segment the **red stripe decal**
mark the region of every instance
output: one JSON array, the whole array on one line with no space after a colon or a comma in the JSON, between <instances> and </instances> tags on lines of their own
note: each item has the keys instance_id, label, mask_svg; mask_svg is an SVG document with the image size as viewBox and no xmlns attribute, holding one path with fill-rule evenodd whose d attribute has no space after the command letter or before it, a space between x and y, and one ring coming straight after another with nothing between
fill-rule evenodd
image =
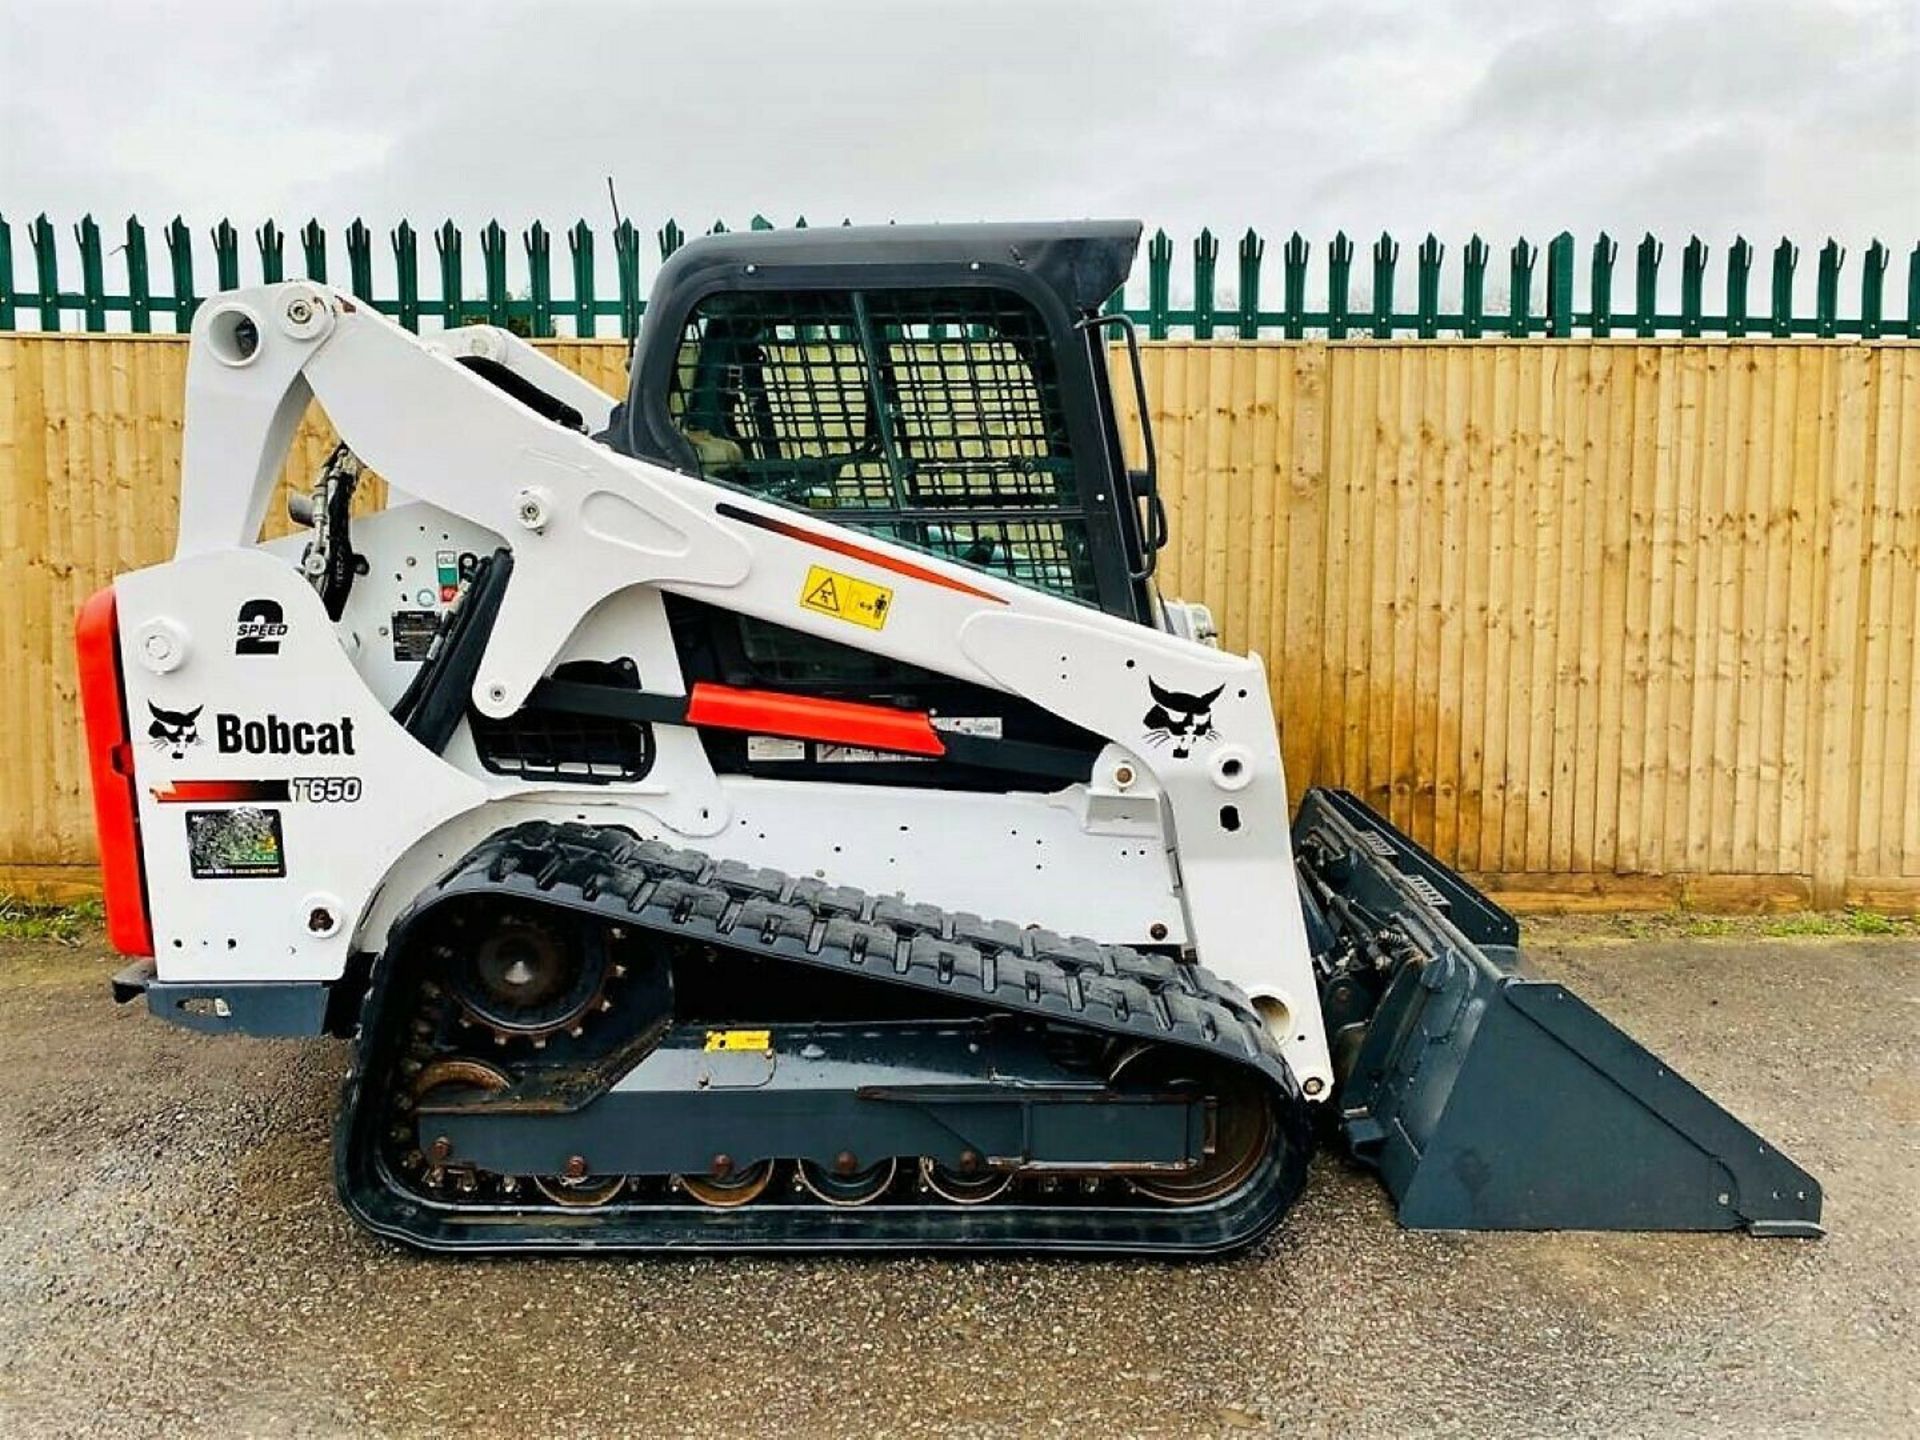
<instances>
[{"instance_id":1,"label":"red stripe decal","mask_svg":"<svg viewBox=\"0 0 1920 1440\"><path fill-rule=\"evenodd\" d=\"M1008 604L1003 597L912 562L879 552L838 536L823 533L773 517L751 512L721 501L715 508L719 514L792 539L851 558L887 571L994 603Z\"/></svg>"},{"instance_id":2,"label":"red stripe decal","mask_svg":"<svg viewBox=\"0 0 1920 1440\"><path fill-rule=\"evenodd\" d=\"M289 784L283 780L176 780L165 788L154 787L151 793L156 801L163 804L186 803L283 802L289 800Z\"/></svg>"},{"instance_id":3,"label":"red stripe decal","mask_svg":"<svg viewBox=\"0 0 1920 1440\"><path fill-rule=\"evenodd\" d=\"M686 712L690 724L833 743L906 754L941 756L946 748L926 713L861 703L730 687L702 682L693 685Z\"/></svg>"},{"instance_id":4,"label":"red stripe decal","mask_svg":"<svg viewBox=\"0 0 1920 1440\"><path fill-rule=\"evenodd\" d=\"M154 949L139 843L131 746L128 739L118 644L115 593L110 585L94 594L79 611L76 629L78 670L102 873L108 938L116 950L128 956L152 956Z\"/></svg>"}]
</instances>

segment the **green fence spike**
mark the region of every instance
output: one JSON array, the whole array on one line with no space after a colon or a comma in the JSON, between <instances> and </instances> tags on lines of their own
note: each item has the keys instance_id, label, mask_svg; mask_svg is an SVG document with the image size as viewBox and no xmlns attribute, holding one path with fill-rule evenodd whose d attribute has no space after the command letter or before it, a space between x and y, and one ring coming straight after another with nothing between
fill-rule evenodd
<instances>
[{"instance_id":1,"label":"green fence spike","mask_svg":"<svg viewBox=\"0 0 1920 1440\"><path fill-rule=\"evenodd\" d=\"M798 215L796 219L794 228L799 229L804 229L808 228L808 223L804 215Z\"/></svg>"},{"instance_id":2,"label":"green fence spike","mask_svg":"<svg viewBox=\"0 0 1920 1440\"><path fill-rule=\"evenodd\" d=\"M129 216L125 228L125 261L128 278L130 329L135 333L151 333L151 295L146 232L136 217Z\"/></svg>"},{"instance_id":3,"label":"green fence spike","mask_svg":"<svg viewBox=\"0 0 1920 1440\"><path fill-rule=\"evenodd\" d=\"M187 333L199 304L194 288L191 234L183 218L177 215L164 232L165 243L169 254L173 290L171 302L177 333Z\"/></svg>"},{"instance_id":4,"label":"green fence spike","mask_svg":"<svg viewBox=\"0 0 1920 1440\"><path fill-rule=\"evenodd\" d=\"M1864 256L1861 282L1860 333L1863 338L1878 338L1882 333L1883 291L1885 273L1891 254L1877 238L1870 245Z\"/></svg>"},{"instance_id":5,"label":"green fence spike","mask_svg":"<svg viewBox=\"0 0 1920 1440\"><path fill-rule=\"evenodd\" d=\"M1193 333L1196 339L1212 339L1214 324L1214 284L1219 243L1209 228L1204 227L1194 242L1194 313Z\"/></svg>"},{"instance_id":6,"label":"green fence spike","mask_svg":"<svg viewBox=\"0 0 1920 1440\"><path fill-rule=\"evenodd\" d=\"M1400 248L1384 230L1373 248L1373 289L1372 293L1373 313L1372 333L1375 338L1390 338L1393 330L1393 298L1394 272Z\"/></svg>"},{"instance_id":7,"label":"green fence spike","mask_svg":"<svg viewBox=\"0 0 1920 1440\"><path fill-rule=\"evenodd\" d=\"M1429 231L1418 246L1416 297L1406 313L1394 308L1398 246L1384 232L1373 246L1373 297L1359 319L1375 337L1404 333L1432 339L1446 333L1570 336L1585 328L1597 338L1615 333L1750 336L1920 335L1920 245L1909 251L1909 294L1905 310L1887 296L1893 252L1876 239L1863 257L1858 311L1841 312L1845 252L1834 239L1822 246L1811 314L1794 312L1798 249L1784 237L1773 251L1770 303L1757 315L1750 293L1756 250L1737 235L1727 251L1725 310L1708 314L1704 282L1711 248L1696 234L1684 249L1677 310L1662 311L1658 283L1664 248L1650 232L1638 242L1633 305L1616 308L1617 243L1603 231L1593 242L1589 309L1574 309L1573 236L1562 230L1547 243L1544 315L1532 311L1531 279L1539 256L1532 245L1515 251L1513 277L1528 284L1504 316L1486 314L1484 279L1491 252L1477 236L1463 249L1464 283L1458 316L1444 309L1445 244ZM555 300L549 231L541 221L524 231L529 281L517 298L507 287L509 235L493 221L482 234L485 293L469 300L459 286L460 236L443 226L437 233L443 288L451 265L456 284L436 300L424 297L418 274L418 234L407 221L391 231L397 294L389 301L374 300L372 237L357 219L347 232L349 287L414 329L437 314L452 326L483 316L539 336L554 334L557 310L571 314L575 335L592 336L615 305L596 296L594 231L582 220L567 229L573 287L569 299ZM1146 245L1146 305L1133 312L1123 286L1103 302L1105 311L1134 314L1150 338L1165 339L1177 329L1203 340L1227 333L1258 339L1264 322L1291 340L1322 324L1331 339L1353 334L1352 242L1340 231L1329 248L1324 311L1315 309L1307 286L1312 246L1295 231L1284 246L1281 309L1261 311L1265 241L1250 227L1236 241L1237 287L1233 300L1222 301L1218 236L1207 226L1194 239L1192 304L1175 308L1171 292L1173 243L1161 228ZM0 315L16 326L23 310L56 332L70 313L80 330L105 331L114 312L125 311L133 331L150 334L156 303L185 331L200 302L194 291L190 234L178 217L162 231L175 281L172 294L154 295L143 228L129 217L125 292L109 288L103 234L89 215L73 227L81 270L75 289L60 289L58 235L45 214L25 228L32 279L23 289L15 281L24 263L0 242ZM615 235L616 260L622 268L621 327L630 338L643 311L636 235L625 221L629 244ZM241 283L240 229L224 218L211 229L217 286L224 291ZM270 219L252 231L264 283L285 279L287 235ZM310 279L328 280L327 239L316 218L296 231ZM671 219L656 233L662 258L676 254L688 237ZM778 228L762 211L747 223L757 233ZM11 242L11 230L0 221L0 241ZM728 234L726 222L715 221L711 234Z\"/></svg>"},{"instance_id":8,"label":"green fence spike","mask_svg":"<svg viewBox=\"0 0 1920 1440\"><path fill-rule=\"evenodd\" d=\"M1421 243L1416 256L1417 272L1416 333L1423 338L1431 338L1437 335L1441 270L1445 248L1433 233L1429 232Z\"/></svg>"},{"instance_id":9,"label":"green fence spike","mask_svg":"<svg viewBox=\"0 0 1920 1440\"><path fill-rule=\"evenodd\" d=\"M405 329L418 332L420 319L420 305L417 233L408 221L404 220L390 232L390 241L395 263L396 287L396 318Z\"/></svg>"},{"instance_id":10,"label":"green fence spike","mask_svg":"<svg viewBox=\"0 0 1920 1440\"><path fill-rule=\"evenodd\" d=\"M531 310L530 321L534 338L548 338L554 334L552 319L550 236L543 223L536 221L523 234L523 243L527 256L529 280L528 294Z\"/></svg>"},{"instance_id":11,"label":"green fence spike","mask_svg":"<svg viewBox=\"0 0 1920 1440\"><path fill-rule=\"evenodd\" d=\"M58 266L55 234L49 218L43 211L29 229L30 245L34 253L41 325L42 330L58 332L60 328Z\"/></svg>"},{"instance_id":12,"label":"green fence spike","mask_svg":"<svg viewBox=\"0 0 1920 1440\"><path fill-rule=\"evenodd\" d=\"M1328 272L1329 278L1328 333L1330 339L1345 339L1349 333L1351 268L1354 252L1354 245L1344 231L1338 231L1329 247Z\"/></svg>"},{"instance_id":13,"label":"green fence spike","mask_svg":"<svg viewBox=\"0 0 1920 1440\"><path fill-rule=\"evenodd\" d=\"M239 234L229 220L223 218L210 232L213 241L216 266L216 293L239 288Z\"/></svg>"},{"instance_id":14,"label":"green fence spike","mask_svg":"<svg viewBox=\"0 0 1920 1440\"><path fill-rule=\"evenodd\" d=\"M1726 333L1733 337L1745 336L1748 326L1748 299L1749 279L1754 252L1752 246L1742 237L1737 235L1728 253L1726 279Z\"/></svg>"},{"instance_id":15,"label":"green fence spike","mask_svg":"<svg viewBox=\"0 0 1920 1440\"><path fill-rule=\"evenodd\" d=\"M1590 333L1601 338L1610 335L1612 330L1612 280L1618 253L1618 244L1603 230L1595 240L1590 271Z\"/></svg>"},{"instance_id":16,"label":"green fence spike","mask_svg":"<svg viewBox=\"0 0 1920 1440\"><path fill-rule=\"evenodd\" d=\"M1774 250L1771 284L1771 330L1775 336L1786 336L1792 334L1793 277L1799 255L1798 249L1784 236Z\"/></svg>"},{"instance_id":17,"label":"green fence spike","mask_svg":"<svg viewBox=\"0 0 1920 1440\"><path fill-rule=\"evenodd\" d=\"M717 219L706 233L709 235L721 235L729 233L728 228L723 220Z\"/></svg>"},{"instance_id":18,"label":"green fence spike","mask_svg":"<svg viewBox=\"0 0 1920 1440\"><path fill-rule=\"evenodd\" d=\"M467 323L463 274L463 236L452 220L448 219L435 231L435 241L438 258L440 285L440 307L444 325L449 328L457 328Z\"/></svg>"},{"instance_id":19,"label":"green fence spike","mask_svg":"<svg viewBox=\"0 0 1920 1440\"><path fill-rule=\"evenodd\" d=\"M594 242L591 227L581 218L570 230L568 236L572 267L572 290L576 336L584 338L594 337L597 326L594 284Z\"/></svg>"},{"instance_id":20,"label":"green fence spike","mask_svg":"<svg viewBox=\"0 0 1920 1440\"><path fill-rule=\"evenodd\" d=\"M0 331L10 331L17 328L17 315L14 282L11 225L5 220L4 214L0 214Z\"/></svg>"},{"instance_id":21,"label":"green fence spike","mask_svg":"<svg viewBox=\"0 0 1920 1440\"><path fill-rule=\"evenodd\" d=\"M1172 250L1172 243L1163 229L1156 231L1149 244L1148 251L1149 270L1148 281L1148 320L1149 338L1157 340L1167 338Z\"/></svg>"},{"instance_id":22,"label":"green fence spike","mask_svg":"<svg viewBox=\"0 0 1920 1440\"><path fill-rule=\"evenodd\" d=\"M1816 333L1823 338L1830 338L1837 333L1836 324L1840 273L1844 259L1844 252L1834 239L1830 238L1819 253L1816 289Z\"/></svg>"},{"instance_id":23,"label":"green fence spike","mask_svg":"<svg viewBox=\"0 0 1920 1440\"><path fill-rule=\"evenodd\" d=\"M1657 272L1663 256L1663 247L1651 233L1647 231L1637 249L1636 264L1636 309L1634 318L1637 335L1650 336L1655 333L1657 312Z\"/></svg>"},{"instance_id":24,"label":"green fence spike","mask_svg":"<svg viewBox=\"0 0 1920 1440\"><path fill-rule=\"evenodd\" d=\"M1283 334L1290 339L1301 339L1304 334L1306 281L1311 246L1297 229L1290 236L1283 250Z\"/></svg>"},{"instance_id":25,"label":"green fence spike","mask_svg":"<svg viewBox=\"0 0 1920 1440\"><path fill-rule=\"evenodd\" d=\"M100 229L89 212L84 215L75 230L82 275L81 285L85 328L89 331L103 331L106 327L104 263Z\"/></svg>"},{"instance_id":26,"label":"green fence spike","mask_svg":"<svg viewBox=\"0 0 1920 1440\"><path fill-rule=\"evenodd\" d=\"M1907 295L1907 333L1909 337L1920 338L1920 243L1916 243L1909 260Z\"/></svg>"},{"instance_id":27,"label":"green fence spike","mask_svg":"<svg viewBox=\"0 0 1920 1440\"><path fill-rule=\"evenodd\" d=\"M1463 274L1462 333L1469 338L1478 338L1483 334L1485 311L1485 277L1491 254L1490 248L1477 233L1472 236L1463 253Z\"/></svg>"},{"instance_id":28,"label":"green fence spike","mask_svg":"<svg viewBox=\"0 0 1920 1440\"><path fill-rule=\"evenodd\" d=\"M371 232L361 219L356 217L346 232L346 243L349 263L350 289L355 296L373 302L372 255L372 241Z\"/></svg>"},{"instance_id":29,"label":"green fence spike","mask_svg":"<svg viewBox=\"0 0 1920 1440\"><path fill-rule=\"evenodd\" d=\"M493 219L482 229L480 237L483 268L483 281L488 323L505 328L510 317L507 271L507 235L497 219Z\"/></svg>"},{"instance_id":30,"label":"green fence spike","mask_svg":"<svg viewBox=\"0 0 1920 1440\"><path fill-rule=\"evenodd\" d=\"M323 285L327 279L326 237L324 231L317 219L311 219L302 229L300 235L306 277Z\"/></svg>"},{"instance_id":31,"label":"green fence spike","mask_svg":"<svg viewBox=\"0 0 1920 1440\"><path fill-rule=\"evenodd\" d=\"M1575 248L1574 236L1564 229L1550 241L1548 250L1546 332L1550 337L1567 338L1572 335L1574 324L1574 288L1573 279Z\"/></svg>"},{"instance_id":32,"label":"green fence spike","mask_svg":"<svg viewBox=\"0 0 1920 1440\"><path fill-rule=\"evenodd\" d=\"M1508 335L1525 338L1532 332L1531 309L1531 285L1533 272L1538 256L1538 247L1530 245L1524 237L1519 237L1510 252Z\"/></svg>"},{"instance_id":33,"label":"green fence spike","mask_svg":"<svg viewBox=\"0 0 1920 1440\"><path fill-rule=\"evenodd\" d=\"M639 276L640 272L638 232L629 220L623 220L615 231L616 267L620 297L623 337L630 340L636 336L643 307ZM670 219L658 236L664 257L679 247L684 238L677 224Z\"/></svg>"},{"instance_id":34,"label":"green fence spike","mask_svg":"<svg viewBox=\"0 0 1920 1440\"><path fill-rule=\"evenodd\" d=\"M281 282L284 278L284 236L275 223L271 219L255 230L256 244L260 257L262 279L264 283L272 284Z\"/></svg>"},{"instance_id":35,"label":"green fence spike","mask_svg":"<svg viewBox=\"0 0 1920 1440\"><path fill-rule=\"evenodd\" d=\"M1707 259L1707 246L1698 236L1694 234L1683 251L1681 297L1681 332L1683 336L1696 337L1700 335L1704 293L1704 281Z\"/></svg>"},{"instance_id":36,"label":"green fence spike","mask_svg":"<svg viewBox=\"0 0 1920 1440\"><path fill-rule=\"evenodd\" d=\"M1260 269L1264 251L1264 242L1250 227L1240 240L1237 251L1238 270L1237 281L1237 294L1239 310L1238 336L1243 339L1252 339L1258 336L1259 320Z\"/></svg>"}]
</instances>

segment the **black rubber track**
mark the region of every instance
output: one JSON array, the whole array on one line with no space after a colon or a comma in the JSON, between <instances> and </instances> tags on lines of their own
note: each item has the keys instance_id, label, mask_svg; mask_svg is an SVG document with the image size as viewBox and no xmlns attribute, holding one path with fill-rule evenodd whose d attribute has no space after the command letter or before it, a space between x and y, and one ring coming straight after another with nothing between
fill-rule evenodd
<instances>
[{"instance_id":1,"label":"black rubber track","mask_svg":"<svg viewBox=\"0 0 1920 1440\"><path fill-rule=\"evenodd\" d=\"M1202 968L1160 956L725 862L609 828L532 821L500 832L476 847L397 920L365 1001L335 1138L336 1180L344 1205L369 1230L422 1248L447 1251L660 1250L995 1250L1154 1254L1218 1254L1244 1247L1266 1234L1293 1203L1304 1182L1312 1141L1308 1108L1267 1030L1242 993ZM1275 1108L1274 1143L1253 1174L1235 1192L1207 1204L1180 1208L1153 1201L1093 1205L1041 1199L958 1206L937 1200L847 1208L785 1203L718 1209L690 1203L621 1203L590 1211L527 1203L467 1203L424 1195L392 1172L380 1138L420 976L408 938L435 908L480 896L537 901L628 927L765 959L774 958L1118 1036L1191 1049L1259 1077Z\"/></svg>"}]
</instances>

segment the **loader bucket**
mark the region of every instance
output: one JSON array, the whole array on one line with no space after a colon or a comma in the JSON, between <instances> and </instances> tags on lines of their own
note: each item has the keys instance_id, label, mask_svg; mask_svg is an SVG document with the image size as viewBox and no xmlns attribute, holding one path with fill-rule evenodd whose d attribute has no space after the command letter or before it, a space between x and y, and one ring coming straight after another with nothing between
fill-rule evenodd
<instances>
[{"instance_id":1,"label":"loader bucket","mask_svg":"<svg viewBox=\"0 0 1920 1440\"><path fill-rule=\"evenodd\" d=\"M1525 974L1514 919L1346 791L1309 791L1293 828L1304 904L1320 970L1322 1001L1335 1051L1338 1122L1351 1153L1381 1173L1407 1226L1422 1229L1749 1230L1755 1234L1819 1236L1822 1190L1800 1167L1563 986Z\"/></svg>"}]
</instances>

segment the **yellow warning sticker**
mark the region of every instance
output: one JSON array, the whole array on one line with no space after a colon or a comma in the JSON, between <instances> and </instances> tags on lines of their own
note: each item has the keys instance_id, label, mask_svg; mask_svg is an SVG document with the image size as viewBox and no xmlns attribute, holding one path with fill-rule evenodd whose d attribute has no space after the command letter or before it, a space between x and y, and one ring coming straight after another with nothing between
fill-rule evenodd
<instances>
[{"instance_id":1,"label":"yellow warning sticker","mask_svg":"<svg viewBox=\"0 0 1920 1440\"><path fill-rule=\"evenodd\" d=\"M810 568L803 587L800 603L802 607L875 630L883 629L891 607L892 589L814 564Z\"/></svg>"},{"instance_id":2,"label":"yellow warning sticker","mask_svg":"<svg viewBox=\"0 0 1920 1440\"><path fill-rule=\"evenodd\" d=\"M709 1030L706 1034L704 1048L705 1052L730 1051L765 1052L770 1050L770 1030Z\"/></svg>"}]
</instances>

